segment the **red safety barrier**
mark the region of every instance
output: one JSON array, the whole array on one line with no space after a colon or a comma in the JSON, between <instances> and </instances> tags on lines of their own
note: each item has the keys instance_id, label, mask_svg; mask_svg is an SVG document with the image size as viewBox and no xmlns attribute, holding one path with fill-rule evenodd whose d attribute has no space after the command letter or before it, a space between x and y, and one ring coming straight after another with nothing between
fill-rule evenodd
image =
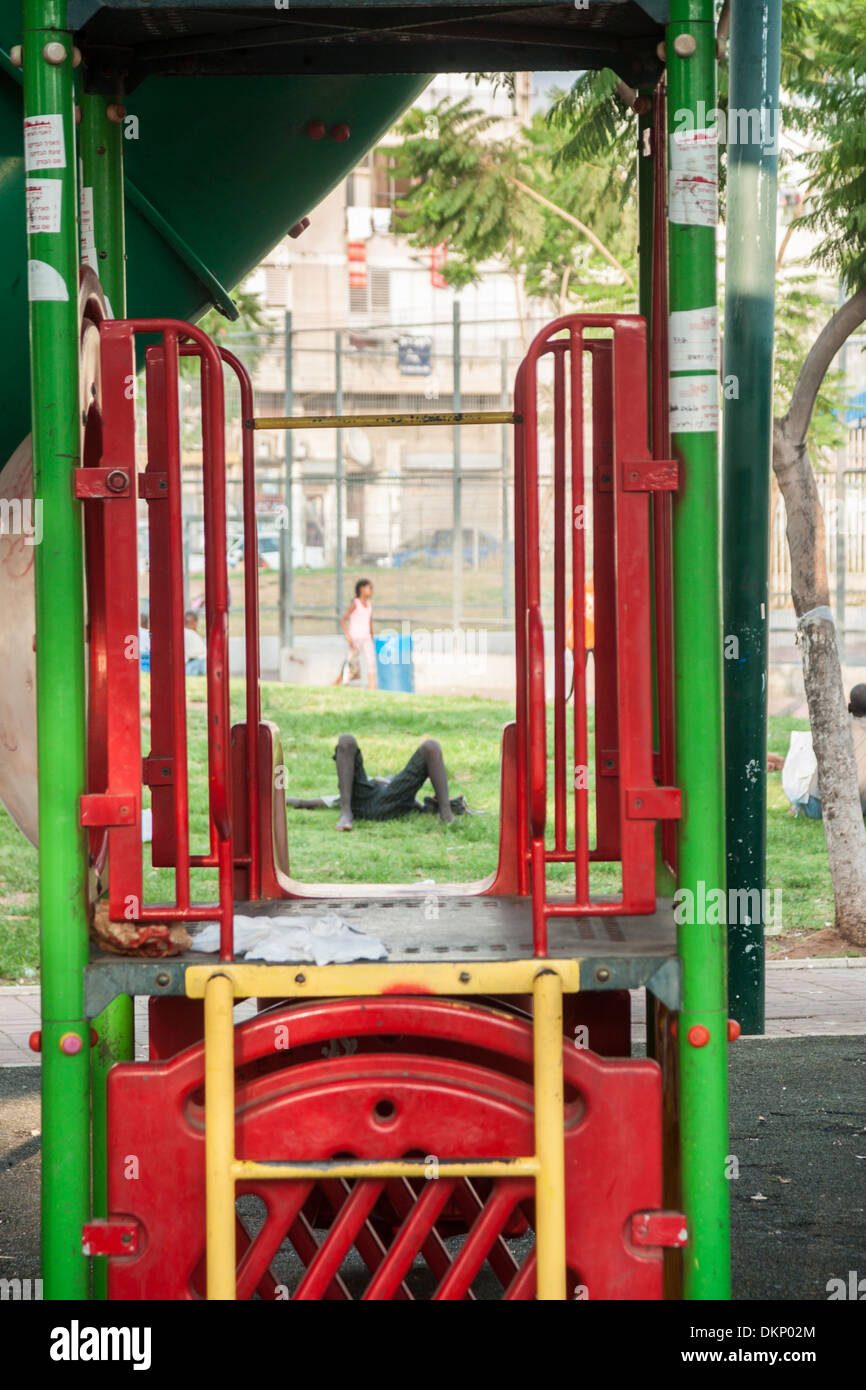
<instances>
[{"instance_id":1,"label":"red safety barrier","mask_svg":"<svg viewBox=\"0 0 866 1390\"><path fill-rule=\"evenodd\" d=\"M556 320L535 338L516 378L515 535L517 657L518 803L527 810L521 825L520 870L533 897L534 951L545 955L549 916L651 913L655 908L655 822L680 816L680 792L671 785L657 785L659 759L654 756L652 592L659 606L670 577L669 565L653 580L650 500L677 487L677 463L653 456L648 446L646 334L644 320L634 315L571 315ZM553 827L548 837L547 701L541 557L538 422L538 366L547 354L553 357L553 473L553 553ZM595 749L597 844L590 850L586 655L583 638L585 580L584 385L591 386L593 541L592 570L595 600ZM589 896L589 867L591 860L619 861L622 872L622 895L601 900ZM569 750L565 682L567 592L573 594L574 632L573 720ZM564 862L574 865L574 890L563 900L552 900L547 886L547 864ZM666 512L657 508L656 548L665 541ZM658 630L668 642L667 607ZM569 829L569 788L572 794L573 833ZM591 376L584 380L585 360L591 361ZM606 330L606 339L583 335Z\"/></svg>"},{"instance_id":2,"label":"red safety barrier","mask_svg":"<svg viewBox=\"0 0 866 1390\"><path fill-rule=\"evenodd\" d=\"M253 404L249 377L231 353L222 354L203 332L179 320L111 320L100 325L104 392L99 486L77 486L87 511L100 510L89 519L88 561L91 578L110 577L101 587L97 625L91 627L91 667L103 668L108 725L102 787L91 785L80 806L83 825L106 828L110 861L109 918L148 924L219 918L222 960L233 958L233 874L226 525L224 358L238 375L245 410ZM202 469L204 508L208 764L210 849L206 855L190 855L184 633L183 532L178 368L180 355L195 355L201 359ZM151 752L142 760L141 737L136 495L148 501L151 629ZM142 902L142 784L151 786L153 818L152 863L175 868L174 903L146 905ZM147 466L135 483L135 334L160 337L146 350ZM246 543L256 555L252 441L244 440L244 512ZM219 870L219 903L192 903L189 870L205 866ZM253 623L253 656L249 633L247 714L259 720L257 623ZM250 813L247 862L251 878L259 873L258 820ZM251 793L258 794L258 767L251 769Z\"/></svg>"}]
</instances>

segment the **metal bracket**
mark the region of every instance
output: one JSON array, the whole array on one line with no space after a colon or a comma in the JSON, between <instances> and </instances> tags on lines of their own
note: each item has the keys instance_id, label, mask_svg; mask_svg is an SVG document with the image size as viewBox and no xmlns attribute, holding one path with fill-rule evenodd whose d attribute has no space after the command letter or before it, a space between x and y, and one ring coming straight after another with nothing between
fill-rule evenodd
<instances>
[{"instance_id":1,"label":"metal bracket","mask_svg":"<svg viewBox=\"0 0 866 1390\"><path fill-rule=\"evenodd\" d=\"M142 759L142 781L145 785L154 786L171 785L174 781L174 757L161 758L150 756Z\"/></svg>"},{"instance_id":2,"label":"metal bracket","mask_svg":"<svg viewBox=\"0 0 866 1390\"><path fill-rule=\"evenodd\" d=\"M670 957L646 980L646 988L663 1004L669 1009L676 1012L682 1008L682 977L681 964L678 958Z\"/></svg>"},{"instance_id":3,"label":"metal bracket","mask_svg":"<svg viewBox=\"0 0 866 1390\"><path fill-rule=\"evenodd\" d=\"M130 494L130 473L126 468L110 467L79 467L73 470L74 488L74 496L80 500L109 500L119 498L128 498Z\"/></svg>"},{"instance_id":4,"label":"metal bracket","mask_svg":"<svg viewBox=\"0 0 866 1390\"><path fill-rule=\"evenodd\" d=\"M647 789L632 789L626 793L626 815L628 819L645 820L665 820L680 819L682 815L682 794L680 788L670 787L651 787Z\"/></svg>"},{"instance_id":5,"label":"metal bracket","mask_svg":"<svg viewBox=\"0 0 866 1390\"><path fill-rule=\"evenodd\" d=\"M676 460L649 460L622 461L622 486L624 491L676 491L678 487L678 464Z\"/></svg>"},{"instance_id":6,"label":"metal bracket","mask_svg":"<svg viewBox=\"0 0 866 1390\"><path fill-rule=\"evenodd\" d=\"M631 1242L637 1246L648 1246L681 1248L686 1245L688 1238L686 1219L682 1213L671 1211L654 1211L633 1214L631 1222Z\"/></svg>"},{"instance_id":7,"label":"metal bracket","mask_svg":"<svg viewBox=\"0 0 866 1390\"><path fill-rule=\"evenodd\" d=\"M143 996L184 995L187 963L176 958L119 957L94 948L91 963L85 968L84 977L85 1010L87 1018L95 1018L117 995Z\"/></svg>"},{"instance_id":8,"label":"metal bracket","mask_svg":"<svg viewBox=\"0 0 866 1390\"><path fill-rule=\"evenodd\" d=\"M138 491L139 497L149 501L154 500L166 500L168 495L168 475L165 471L149 470L138 474Z\"/></svg>"},{"instance_id":9,"label":"metal bracket","mask_svg":"<svg viewBox=\"0 0 866 1390\"><path fill-rule=\"evenodd\" d=\"M80 824L84 827L108 827L133 826L137 824L137 795L85 794L80 797Z\"/></svg>"},{"instance_id":10,"label":"metal bracket","mask_svg":"<svg viewBox=\"0 0 866 1390\"><path fill-rule=\"evenodd\" d=\"M82 1253L86 1256L134 1255L138 1253L140 1225L134 1218L94 1219L82 1227Z\"/></svg>"}]
</instances>

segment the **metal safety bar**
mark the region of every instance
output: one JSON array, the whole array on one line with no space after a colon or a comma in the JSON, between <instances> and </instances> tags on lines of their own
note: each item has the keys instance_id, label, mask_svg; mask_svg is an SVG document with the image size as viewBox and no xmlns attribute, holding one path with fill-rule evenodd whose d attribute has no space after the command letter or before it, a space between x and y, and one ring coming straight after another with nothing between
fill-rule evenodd
<instances>
[{"instance_id":1,"label":"metal safety bar","mask_svg":"<svg viewBox=\"0 0 866 1390\"><path fill-rule=\"evenodd\" d=\"M261 850L260 845L258 732L261 716L259 631L259 598L257 565L248 561L244 566L244 588L246 755L247 857L235 856L235 865L244 864L248 871L248 896L252 901L259 897L261 882ZM258 538L256 509L254 440L246 430L242 436L242 512L245 557L258 556ZM219 348L221 360L235 373L239 387L242 417L246 418L254 407L253 385L248 370L231 350ZM179 349L182 356L202 356L196 343L183 343Z\"/></svg>"},{"instance_id":2,"label":"metal safety bar","mask_svg":"<svg viewBox=\"0 0 866 1390\"><path fill-rule=\"evenodd\" d=\"M553 322L535 338L516 376L515 413L523 419L515 435L515 556L517 677L518 805L525 809L519 829L520 887L532 895L534 952L546 954L547 920L555 916L651 913L655 908L655 822L680 816L679 789L657 785L653 737L652 582L650 499L677 487L676 463L653 457L648 446L646 331L643 319L633 315L568 315ZM538 367L542 357L553 357L553 553L554 565L553 664L553 844L547 843L547 705L541 577L538 422ZM591 361L592 410L593 579L600 601L596 625L596 768L598 839L594 852L589 845L588 729L586 695L586 654L583 636L585 579L584 414L584 359ZM622 894L616 899L592 900L589 890L590 860L616 860L622 865ZM572 594L574 656L572 754L569 758L565 681L567 590ZM566 901L548 901L546 871L551 862L574 864L575 888ZM574 836L569 845L569 785L573 796ZM610 338L584 338L584 330L607 330ZM664 535L664 511L658 510L663 525L656 527L657 550Z\"/></svg>"},{"instance_id":3,"label":"metal safety bar","mask_svg":"<svg viewBox=\"0 0 866 1390\"><path fill-rule=\"evenodd\" d=\"M499 411L375 414L320 416L266 417L251 417L244 410L244 431L272 429L337 429L358 427L369 428L384 428L398 426L423 427L439 425L520 424L522 419L515 412Z\"/></svg>"},{"instance_id":4,"label":"metal safety bar","mask_svg":"<svg viewBox=\"0 0 866 1390\"><path fill-rule=\"evenodd\" d=\"M195 969L199 988L204 995L205 1049L206 1263L208 1300L233 1301L236 1297L236 1183L247 1180L289 1180L427 1178L425 1162L400 1159L298 1162L240 1160L236 1155L235 1114L235 1057L233 1007L239 986L235 975L204 967ZM532 963L533 1025L534 1154L502 1159L438 1160L439 1178L532 1177L535 1181L537 1296L541 1301L566 1299L566 1244L562 976L552 964L514 962L521 967ZM358 993L357 966L324 968L335 978L329 993ZM263 997L281 997L282 969L266 970Z\"/></svg>"}]
</instances>

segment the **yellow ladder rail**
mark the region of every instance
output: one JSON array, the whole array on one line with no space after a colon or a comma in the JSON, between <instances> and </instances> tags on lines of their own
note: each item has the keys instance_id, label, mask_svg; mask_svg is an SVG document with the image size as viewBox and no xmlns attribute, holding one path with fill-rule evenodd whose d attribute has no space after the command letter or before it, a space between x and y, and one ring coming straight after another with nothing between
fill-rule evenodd
<instances>
[{"instance_id":1,"label":"yellow ladder rail","mask_svg":"<svg viewBox=\"0 0 866 1390\"><path fill-rule=\"evenodd\" d=\"M238 1160L235 1150L235 1082L233 1005L239 982L217 968L198 983L204 994L205 1034L205 1127L207 1300L230 1301L236 1299L236 1245L235 1184L240 1179L404 1178L428 1176L426 1162L409 1160L367 1160L295 1162ZM536 1184L536 1236L537 1296L540 1301L566 1299L563 1034L562 1029L563 979L556 969L536 962L533 982L533 1053L535 1154L507 1159L485 1159L438 1162L438 1177L533 1177Z\"/></svg>"}]
</instances>

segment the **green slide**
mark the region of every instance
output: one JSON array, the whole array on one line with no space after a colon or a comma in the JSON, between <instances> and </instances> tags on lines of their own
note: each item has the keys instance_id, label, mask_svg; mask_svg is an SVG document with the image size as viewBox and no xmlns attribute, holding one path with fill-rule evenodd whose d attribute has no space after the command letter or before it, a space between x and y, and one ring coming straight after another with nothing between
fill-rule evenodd
<instances>
[{"instance_id":1,"label":"green slide","mask_svg":"<svg viewBox=\"0 0 866 1390\"><path fill-rule=\"evenodd\" d=\"M297 221L310 212L352 169L430 80L416 75L344 76L153 78L136 88L126 100L126 110L137 119L125 123L128 314L133 317L166 316L194 320L212 305L214 280L231 290ZM21 89L20 74L7 59L11 46L20 42L20 6L1 0L0 17L0 296L4 309L0 359L0 466L30 429L26 300L27 291Z\"/></svg>"}]
</instances>

